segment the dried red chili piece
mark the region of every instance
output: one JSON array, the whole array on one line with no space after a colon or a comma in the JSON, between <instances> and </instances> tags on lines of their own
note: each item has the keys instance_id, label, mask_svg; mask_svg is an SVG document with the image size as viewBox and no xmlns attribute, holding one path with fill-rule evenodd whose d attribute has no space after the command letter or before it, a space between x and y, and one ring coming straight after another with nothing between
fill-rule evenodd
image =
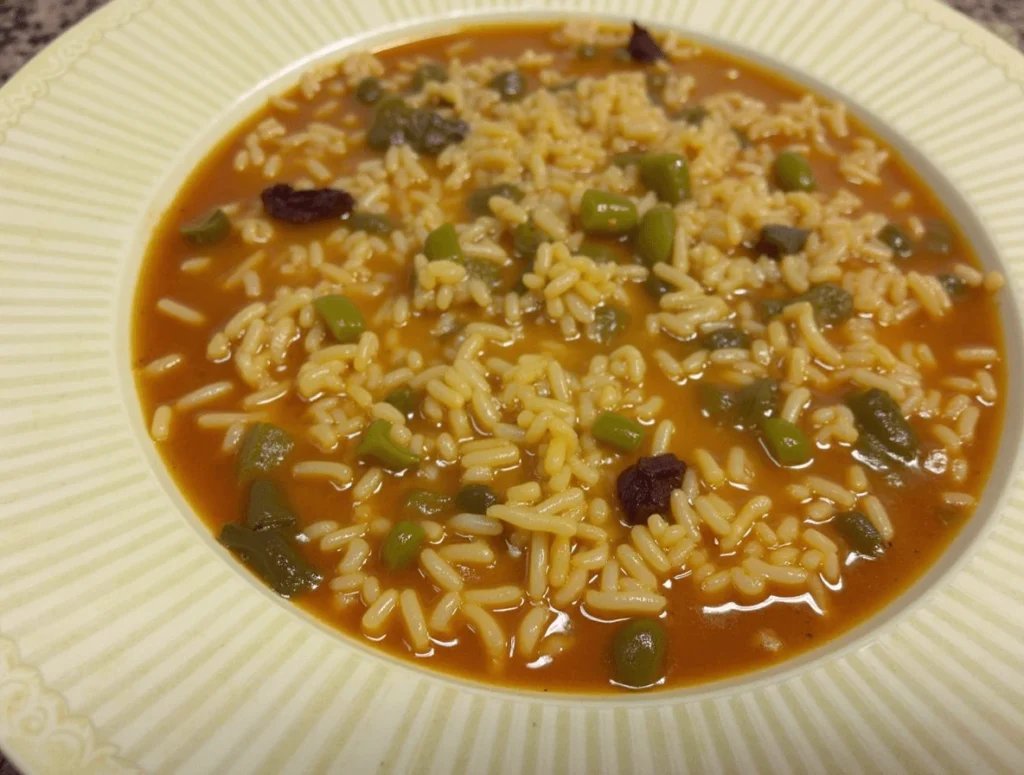
<instances>
[{"instance_id":1,"label":"dried red chili piece","mask_svg":"<svg viewBox=\"0 0 1024 775\"><path fill-rule=\"evenodd\" d=\"M631 58L637 62L648 63L667 58L664 52L650 34L648 30L633 21L632 26L632 33L627 48Z\"/></svg>"},{"instance_id":2,"label":"dried red chili piece","mask_svg":"<svg viewBox=\"0 0 1024 775\"><path fill-rule=\"evenodd\" d=\"M672 491L680 487L687 467L684 462L671 453L639 458L637 463L623 471L619 476L617 482L617 492L620 503L630 524L639 524L655 513L668 514Z\"/></svg>"},{"instance_id":3,"label":"dried red chili piece","mask_svg":"<svg viewBox=\"0 0 1024 775\"><path fill-rule=\"evenodd\" d=\"M355 201L351 195L340 189L327 188L304 190L296 190L290 184L274 184L261 192L261 198L265 212L272 218L294 224L305 224L340 217L349 213L354 209Z\"/></svg>"}]
</instances>

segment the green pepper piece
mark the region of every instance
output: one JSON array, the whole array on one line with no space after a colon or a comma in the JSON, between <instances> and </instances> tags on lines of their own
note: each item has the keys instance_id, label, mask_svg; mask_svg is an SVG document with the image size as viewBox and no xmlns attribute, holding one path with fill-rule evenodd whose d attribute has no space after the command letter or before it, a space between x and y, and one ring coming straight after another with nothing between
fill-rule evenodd
<instances>
[{"instance_id":1,"label":"green pepper piece","mask_svg":"<svg viewBox=\"0 0 1024 775\"><path fill-rule=\"evenodd\" d=\"M462 511L468 513L485 515L490 507L497 504L499 499L497 493L489 486L482 484L469 484L462 487L456 497L456 504Z\"/></svg>"},{"instance_id":2,"label":"green pepper piece","mask_svg":"<svg viewBox=\"0 0 1024 775\"><path fill-rule=\"evenodd\" d=\"M618 263L619 259L618 253L614 247L600 243L591 241L583 241L575 253L585 256L591 259L596 263Z\"/></svg>"},{"instance_id":3,"label":"green pepper piece","mask_svg":"<svg viewBox=\"0 0 1024 775\"><path fill-rule=\"evenodd\" d=\"M925 231L920 242L921 246L927 251L934 254L945 256L949 255L952 251L955 239L952 229L943 221L932 217L924 222Z\"/></svg>"},{"instance_id":4,"label":"green pepper piece","mask_svg":"<svg viewBox=\"0 0 1024 775\"><path fill-rule=\"evenodd\" d=\"M384 95L384 90L379 79L372 76L367 76L360 80L356 87L355 94L357 100L364 105L370 105L375 103Z\"/></svg>"},{"instance_id":5,"label":"green pepper piece","mask_svg":"<svg viewBox=\"0 0 1024 775\"><path fill-rule=\"evenodd\" d=\"M366 141L368 146L375 150L382 151L394 145L400 145L406 141L405 131L408 125L412 110L401 97L394 95L381 97L374 108L371 126L367 132Z\"/></svg>"},{"instance_id":6,"label":"green pepper piece","mask_svg":"<svg viewBox=\"0 0 1024 775\"><path fill-rule=\"evenodd\" d=\"M765 419L771 417L776 411L778 384L775 380L766 378L756 380L740 389L736 396L737 422L742 426L749 429L759 428Z\"/></svg>"},{"instance_id":7,"label":"green pepper piece","mask_svg":"<svg viewBox=\"0 0 1024 775\"><path fill-rule=\"evenodd\" d=\"M451 497L443 494L423 489L413 489L408 492L404 504L404 509L424 518L437 515L444 511L451 502Z\"/></svg>"},{"instance_id":8,"label":"green pepper piece","mask_svg":"<svg viewBox=\"0 0 1024 775\"><path fill-rule=\"evenodd\" d=\"M651 272L645 280L644 285L645 292L652 298L659 301L663 295L671 291L672 287L669 283L657 276Z\"/></svg>"},{"instance_id":9,"label":"green pepper piece","mask_svg":"<svg viewBox=\"0 0 1024 775\"><path fill-rule=\"evenodd\" d=\"M761 230L759 239L755 247L756 252L772 259L779 260L785 256L798 253L804 249L810 232L804 229L776 224L764 225Z\"/></svg>"},{"instance_id":10,"label":"green pepper piece","mask_svg":"<svg viewBox=\"0 0 1024 775\"><path fill-rule=\"evenodd\" d=\"M953 299L963 294L968 288L966 281L958 276L951 274L939 274L937 278L949 297Z\"/></svg>"},{"instance_id":11,"label":"green pepper piece","mask_svg":"<svg viewBox=\"0 0 1024 775\"><path fill-rule=\"evenodd\" d=\"M523 198L524 193L519 187L509 183L501 183L475 189L467 198L467 207L473 215L478 217L491 214L489 201L493 196L498 196L518 202Z\"/></svg>"},{"instance_id":12,"label":"green pepper piece","mask_svg":"<svg viewBox=\"0 0 1024 775\"><path fill-rule=\"evenodd\" d=\"M626 167L639 164L641 160L646 154L641 151L630 151L615 154L611 158L612 164L619 167Z\"/></svg>"},{"instance_id":13,"label":"green pepper piece","mask_svg":"<svg viewBox=\"0 0 1024 775\"><path fill-rule=\"evenodd\" d=\"M459 263L463 262L464 258L455 227L447 223L438 227L429 233L424 244L424 253L429 261L446 260L454 261Z\"/></svg>"},{"instance_id":14,"label":"green pepper piece","mask_svg":"<svg viewBox=\"0 0 1024 775\"><path fill-rule=\"evenodd\" d=\"M351 214L345 223L349 229L355 232L362 231L368 234L381 235L386 235L391 233L395 228L392 222L386 215L362 212L357 211Z\"/></svg>"},{"instance_id":15,"label":"green pepper piece","mask_svg":"<svg viewBox=\"0 0 1024 775\"><path fill-rule=\"evenodd\" d=\"M702 380L697 383L698 398L703 415L720 425L730 422L736 410L737 402L736 396L728 390L711 383L707 383Z\"/></svg>"},{"instance_id":16,"label":"green pepper piece","mask_svg":"<svg viewBox=\"0 0 1024 775\"><path fill-rule=\"evenodd\" d=\"M793 299L790 303L806 301L812 305L817 323L823 326L828 326L844 322L853 316L853 298L846 290L832 283L823 283L811 287L808 291Z\"/></svg>"},{"instance_id":17,"label":"green pepper piece","mask_svg":"<svg viewBox=\"0 0 1024 775\"><path fill-rule=\"evenodd\" d=\"M636 226L638 219L637 207L631 200L624 196L594 189L585 192L581 200L580 219L583 231L589 234L623 234L629 232Z\"/></svg>"},{"instance_id":18,"label":"green pepper piece","mask_svg":"<svg viewBox=\"0 0 1024 775\"><path fill-rule=\"evenodd\" d=\"M874 436L890 457L909 465L916 459L919 445L916 435L895 400L887 393L877 388L873 388L847 398L846 403L852 412L859 432Z\"/></svg>"},{"instance_id":19,"label":"green pepper piece","mask_svg":"<svg viewBox=\"0 0 1024 775\"><path fill-rule=\"evenodd\" d=\"M496 74L489 83L490 88L498 92L502 100L507 102L512 101L519 101L525 96L526 90L526 81L524 76L519 70L513 70Z\"/></svg>"},{"instance_id":20,"label":"green pepper piece","mask_svg":"<svg viewBox=\"0 0 1024 775\"><path fill-rule=\"evenodd\" d=\"M750 346L750 338L748 334L740 329L732 328L721 328L709 332L703 335L701 339L701 343L703 347L710 350L731 349L744 349Z\"/></svg>"},{"instance_id":21,"label":"green pepper piece","mask_svg":"<svg viewBox=\"0 0 1024 775\"><path fill-rule=\"evenodd\" d=\"M262 530L288 527L296 524L296 516L290 505L282 488L274 481L262 479L255 479L250 487L245 526L253 530Z\"/></svg>"},{"instance_id":22,"label":"green pepper piece","mask_svg":"<svg viewBox=\"0 0 1024 775\"><path fill-rule=\"evenodd\" d=\"M410 418L416 410L418 401L416 393L409 385L394 389L385 398L385 402L393 406L401 412L405 417Z\"/></svg>"},{"instance_id":23,"label":"green pepper piece","mask_svg":"<svg viewBox=\"0 0 1024 775\"><path fill-rule=\"evenodd\" d=\"M614 305L604 305L597 308L591 330L591 338L603 344L607 344L626 328L630 320L630 316L628 312Z\"/></svg>"},{"instance_id":24,"label":"green pepper piece","mask_svg":"<svg viewBox=\"0 0 1024 775\"><path fill-rule=\"evenodd\" d=\"M268 423L255 423L249 427L243 439L240 448L237 467L239 479L244 482L270 472L281 464L294 447L294 443L289 434L278 426Z\"/></svg>"},{"instance_id":25,"label":"green pepper piece","mask_svg":"<svg viewBox=\"0 0 1024 775\"><path fill-rule=\"evenodd\" d=\"M758 301L758 307L760 315L762 321L766 322L782 314L786 304L784 301L776 299L762 299Z\"/></svg>"},{"instance_id":26,"label":"green pepper piece","mask_svg":"<svg viewBox=\"0 0 1024 775\"><path fill-rule=\"evenodd\" d=\"M903 465L902 461L892 458L885 446L877 437L870 433L860 432L854 447L853 457L874 471L883 472L890 472L896 464Z\"/></svg>"},{"instance_id":27,"label":"green pepper piece","mask_svg":"<svg viewBox=\"0 0 1024 775\"><path fill-rule=\"evenodd\" d=\"M281 596L292 597L304 591L316 589L324 578L299 555L295 548L276 530L266 530L258 532L236 524L227 524L222 529L219 539L220 543L241 556L247 565Z\"/></svg>"},{"instance_id":28,"label":"green pepper piece","mask_svg":"<svg viewBox=\"0 0 1024 775\"><path fill-rule=\"evenodd\" d=\"M497 289L502 283L502 275L501 268L493 262L488 260L475 258L466 259L465 265L469 277L473 279L480 279L492 290Z\"/></svg>"},{"instance_id":29,"label":"green pepper piece","mask_svg":"<svg viewBox=\"0 0 1024 775\"><path fill-rule=\"evenodd\" d=\"M448 74L445 68L441 65L435 62L427 62L418 66L414 73L411 84L413 91L420 91L427 83L431 81L442 83L448 81Z\"/></svg>"},{"instance_id":30,"label":"green pepper piece","mask_svg":"<svg viewBox=\"0 0 1024 775\"><path fill-rule=\"evenodd\" d=\"M340 343L351 343L357 341L365 330L364 320L358 307L347 297L336 294L330 294L313 299L313 307L336 340Z\"/></svg>"},{"instance_id":31,"label":"green pepper piece","mask_svg":"<svg viewBox=\"0 0 1024 775\"><path fill-rule=\"evenodd\" d=\"M890 247L895 257L903 259L911 257L914 251L914 247L913 242L907 233L898 226L892 223L889 223L878 232L877 237L880 241Z\"/></svg>"},{"instance_id":32,"label":"green pepper piece","mask_svg":"<svg viewBox=\"0 0 1024 775\"><path fill-rule=\"evenodd\" d=\"M774 461L781 466L799 466L805 464L811 459L812 451L811 446L807 438L800 428L794 424L779 418L770 417L763 420L761 427L763 434L763 441L765 447Z\"/></svg>"},{"instance_id":33,"label":"green pepper piece","mask_svg":"<svg viewBox=\"0 0 1024 775\"><path fill-rule=\"evenodd\" d=\"M679 153L646 154L639 163L640 178L645 187L654 192L660 200L674 205L687 198L690 192L690 179L687 159Z\"/></svg>"},{"instance_id":34,"label":"green pepper piece","mask_svg":"<svg viewBox=\"0 0 1024 775\"><path fill-rule=\"evenodd\" d=\"M640 219L636 235L636 250L642 261L649 267L653 267L656 263L667 262L671 259L673 250L676 227L675 214L669 206L657 206L647 211Z\"/></svg>"},{"instance_id":35,"label":"green pepper piece","mask_svg":"<svg viewBox=\"0 0 1024 775\"><path fill-rule=\"evenodd\" d=\"M615 682L626 687L637 689L647 688L654 685L664 678L665 670L664 666L667 640L663 627L655 620L647 618L632 619L619 627L613 637L612 646L613 676Z\"/></svg>"},{"instance_id":36,"label":"green pepper piece","mask_svg":"<svg viewBox=\"0 0 1024 775\"><path fill-rule=\"evenodd\" d=\"M773 167L774 176L776 184L780 189L786 192L803 191L813 191L816 186L815 176L808 160L802 155L794 151L784 151L776 157Z\"/></svg>"},{"instance_id":37,"label":"green pepper piece","mask_svg":"<svg viewBox=\"0 0 1024 775\"><path fill-rule=\"evenodd\" d=\"M858 511L849 511L837 514L832 521L836 529L843 537L854 552L864 557L873 558L881 556L885 552L884 542L879 532L866 516Z\"/></svg>"},{"instance_id":38,"label":"green pepper piece","mask_svg":"<svg viewBox=\"0 0 1024 775\"><path fill-rule=\"evenodd\" d=\"M685 106L672 116L673 120L682 120L689 124L700 127L711 114L703 105Z\"/></svg>"},{"instance_id":39,"label":"green pepper piece","mask_svg":"<svg viewBox=\"0 0 1024 775\"><path fill-rule=\"evenodd\" d=\"M535 225L531 219L517 225L512 233L513 253L518 259L533 259L542 243L550 241L549 236Z\"/></svg>"},{"instance_id":40,"label":"green pepper piece","mask_svg":"<svg viewBox=\"0 0 1024 775\"><path fill-rule=\"evenodd\" d=\"M417 464L421 456L399 446L391 439L390 434L392 424L388 421L381 419L375 419L366 429L357 447L356 452L359 457L372 457L376 459L386 467L396 470L402 470Z\"/></svg>"},{"instance_id":41,"label":"green pepper piece","mask_svg":"<svg viewBox=\"0 0 1024 775\"><path fill-rule=\"evenodd\" d=\"M617 413L611 412L604 412L597 417L592 427L591 432L595 439L615 447L625 452L634 452L639 448L646 436L646 429L635 421Z\"/></svg>"},{"instance_id":42,"label":"green pepper piece","mask_svg":"<svg viewBox=\"0 0 1024 775\"><path fill-rule=\"evenodd\" d=\"M380 552L381 560L386 569L393 572L406 569L415 563L422 545L426 538L425 530L419 523L404 520L395 524L382 542Z\"/></svg>"},{"instance_id":43,"label":"green pepper piece","mask_svg":"<svg viewBox=\"0 0 1024 775\"><path fill-rule=\"evenodd\" d=\"M205 246L214 244L221 241L227 237L231 230L231 223L226 214L221 209L217 208L203 216L180 227L180 234L193 246Z\"/></svg>"},{"instance_id":44,"label":"green pepper piece","mask_svg":"<svg viewBox=\"0 0 1024 775\"><path fill-rule=\"evenodd\" d=\"M576 53L578 58L584 60L590 60L595 58L597 54L597 48L591 44L580 44L577 48Z\"/></svg>"}]
</instances>

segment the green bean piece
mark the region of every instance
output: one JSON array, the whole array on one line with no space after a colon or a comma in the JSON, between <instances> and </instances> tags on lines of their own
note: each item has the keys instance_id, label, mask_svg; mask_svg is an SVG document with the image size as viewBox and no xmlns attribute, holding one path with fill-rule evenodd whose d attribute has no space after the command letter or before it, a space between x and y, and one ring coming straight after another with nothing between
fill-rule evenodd
<instances>
[{"instance_id":1,"label":"green bean piece","mask_svg":"<svg viewBox=\"0 0 1024 775\"><path fill-rule=\"evenodd\" d=\"M467 198L467 207L473 215L478 217L492 214L489 205L489 200L496 195L517 202L523 198L524 194L519 187L509 183L501 183L476 189Z\"/></svg>"},{"instance_id":2,"label":"green bean piece","mask_svg":"<svg viewBox=\"0 0 1024 775\"><path fill-rule=\"evenodd\" d=\"M663 295L671 291L672 287L669 283L657 276L651 272L645 280L644 285L645 292L652 298L659 301Z\"/></svg>"},{"instance_id":3,"label":"green bean piece","mask_svg":"<svg viewBox=\"0 0 1024 775\"><path fill-rule=\"evenodd\" d=\"M469 484L462 487L456 496L456 505L464 512L468 513L485 515L490 507L497 504L499 499L497 494L489 485L479 484Z\"/></svg>"},{"instance_id":4,"label":"green bean piece","mask_svg":"<svg viewBox=\"0 0 1024 775\"><path fill-rule=\"evenodd\" d=\"M892 223L889 223L877 233L877 238L883 243L890 247L895 257L903 259L911 257L914 251L914 247L913 242L907 233L898 226Z\"/></svg>"},{"instance_id":5,"label":"green bean piece","mask_svg":"<svg viewBox=\"0 0 1024 775\"><path fill-rule=\"evenodd\" d=\"M490 88L498 92L502 100L508 102L520 101L525 96L526 90L526 81L524 76L519 70L512 70L500 73L493 77L489 84Z\"/></svg>"},{"instance_id":6,"label":"green bean piece","mask_svg":"<svg viewBox=\"0 0 1024 775\"><path fill-rule=\"evenodd\" d=\"M421 456L399 446L391 439L390 434L392 424L388 421L381 419L375 419L365 430L356 450L357 455L362 458L371 457L376 459L386 467L395 470L402 470L417 464Z\"/></svg>"},{"instance_id":7,"label":"green bean piece","mask_svg":"<svg viewBox=\"0 0 1024 775\"><path fill-rule=\"evenodd\" d=\"M691 125L700 127L704 122L710 116L710 112L703 105L685 106L671 117L675 120L681 120Z\"/></svg>"},{"instance_id":8,"label":"green bean piece","mask_svg":"<svg viewBox=\"0 0 1024 775\"><path fill-rule=\"evenodd\" d=\"M603 344L607 344L626 328L630 320L630 316L628 312L614 305L604 305L596 309L591 331L591 338Z\"/></svg>"},{"instance_id":9,"label":"green bean piece","mask_svg":"<svg viewBox=\"0 0 1024 775\"><path fill-rule=\"evenodd\" d=\"M773 259L778 260L786 256L798 253L804 249L810 232L804 229L776 224L762 226L758 242L755 247L755 252Z\"/></svg>"},{"instance_id":10,"label":"green bean piece","mask_svg":"<svg viewBox=\"0 0 1024 775\"><path fill-rule=\"evenodd\" d=\"M963 294L968 288L966 281L958 276L949 273L937 275L937 278L949 297L953 299Z\"/></svg>"},{"instance_id":11,"label":"green bean piece","mask_svg":"<svg viewBox=\"0 0 1024 775\"><path fill-rule=\"evenodd\" d=\"M518 259L530 259L534 258L540 246L544 243L550 241L549 236L535 225L531 219L517 225L512 233L513 253Z\"/></svg>"},{"instance_id":12,"label":"green bean piece","mask_svg":"<svg viewBox=\"0 0 1024 775\"><path fill-rule=\"evenodd\" d=\"M337 294L330 294L313 299L313 307L338 342L343 344L357 341L365 330L365 325L361 312L354 302L345 296Z\"/></svg>"},{"instance_id":13,"label":"green bean piece","mask_svg":"<svg viewBox=\"0 0 1024 775\"><path fill-rule=\"evenodd\" d=\"M285 459L294 447L294 442L289 434L278 426L268 423L254 423L249 427L242 440L237 464L238 478L243 482L252 480L277 468Z\"/></svg>"},{"instance_id":14,"label":"green bean piece","mask_svg":"<svg viewBox=\"0 0 1024 775\"><path fill-rule=\"evenodd\" d=\"M282 597L293 597L304 591L316 589L324 578L306 561L299 554L278 530L255 531L237 524L227 524L222 529L218 541L229 549L239 554L248 566Z\"/></svg>"},{"instance_id":15,"label":"green bean piece","mask_svg":"<svg viewBox=\"0 0 1024 775\"><path fill-rule=\"evenodd\" d=\"M601 243L590 241L583 241L575 253L585 256L600 264L605 263L619 263L619 255L614 247Z\"/></svg>"},{"instance_id":16,"label":"green bean piece","mask_svg":"<svg viewBox=\"0 0 1024 775\"><path fill-rule=\"evenodd\" d=\"M804 191L813 191L816 186L815 176L808 160L802 155L794 151L785 151L777 155L773 166L774 178L777 186L785 192Z\"/></svg>"},{"instance_id":17,"label":"green bean piece","mask_svg":"<svg viewBox=\"0 0 1024 775\"><path fill-rule=\"evenodd\" d=\"M646 618L638 618L629 621L620 626L613 636L612 646L613 678L616 683L629 688L640 689L653 686L664 678L667 637L663 628L657 620Z\"/></svg>"},{"instance_id":18,"label":"green bean piece","mask_svg":"<svg viewBox=\"0 0 1024 775\"><path fill-rule=\"evenodd\" d=\"M706 417L720 425L728 424L736 411L737 402L736 396L731 392L719 386L702 381L697 382L698 398L702 413Z\"/></svg>"},{"instance_id":19,"label":"green bean piece","mask_svg":"<svg viewBox=\"0 0 1024 775\"><path fill-rule=\"evenodd\" d=\"M832 521L833 525L854 552L864 557L873 558L881 556L885 550L883 538L876 528L864 514L858 511L850 511L837 514Z\"/></svg>"},{"instance_id":20,"label":"green bean piece","mask_svg":"<svg viewBox=\"0 0 1024 775\"><path fill-rule=\"evenodd\" d=\"M847 398L846 403L854 415L854 419L860 433L873 436L888 455L896 460L908 465L917 459L919 444L915 433L896 402L887 392L873 388Z\"/></svg>"},{"instance_id":21,"label":"green bean piece","mask_svg":"<svg viewBox=\"0 0 1024 775\"><path fill-rule=\"evenodd\" d=\"M641 160L646 154L640 151L629 151L615 154L611 157L612 164L619 167L626 167L639 164Z\"/></svg>"},{"instance_id":22,"label":"green bean piece","mask_svg":"<svg viewBox=\"0 0 1024 775\"><path fill-rule=\"evenodd\" d=\"M395 228L392 222L386 215L362 212L357 211L351 214L345 223L349 229L355 232L361 231L368 234L379 235L386 235L391 233Z\"/></svg>"},{"instance_id":23,"label":"green bean piece","mask_svg":"<svg viewBox=\"0 0 1024 775\"><path fill-rule=\"evenodd\" d=\"M487 287L493 290L497 289L502 283L503 278L501 268L495 263L485 259L471 258L466 260L465 264L468 276L472 279L478 279L483 281Z\"/></svg>"},{"instance_id":24,"label":"green bean piece","mask_svg":"<svg viewBox=\"0 0 1024 775\"><path fill-rule=\"evenodd\" d=\"M414 73L411 84L413 91L420 91L427 83L431 81L442 83L448 81L448 74L445 68L441 65L435 62L426 62L417 67Z\"/></svg>"},{"instance_id":25,"label":"green bean piece","mask_svg":"<svg viewBox=\"0 0 1024 775\"><path fill-rule=\"evenodd\" d=\"M703 347L710 350L731 349L745 349L749 347L750 343L750 338L748 334L740 329L732 328L721 328L709 332L703 335L701 339L701 343Z\"/></svg>"},{"instance_id":26,"label":"green bean piece","mask_svg":"<svg viewBox=\"0 0 1024 775\"><path fill-rule=\"evenodd\" d=\"M371 105L377 102L384 95L384 90L379 79L372 76L367 76L360 80L356 87L355 96L359 102L365 105Z\"/></svg>"},{"instance_id":27,"label":"green bean piece","mask_svg":"<svg viewBox=\"0 0 1024 775\"><path fill-rule=\"evenodd\" d=\"M595 58L597 54L597 48L591 44L582 44L577 47L576 53L578 58L584 60L590 60Z\"/></svg>"},{"instance_id":28,"label":"green bean piece","mask_svg":"<svg viewBox=\"0 0 1024 775\"><path fill-rule=\"evenodd\" d=\"M674 153L646 154L639 163L640 178L644 186L655 193L658 199L673 205L687 198L690 192L690 180L688 162L684 156Z\"/></svg>"},{"instance_id":29,"label":"green bean piece","mask_svg":"<svg viewBox=\"0 0 1024 775\"><path fill-rule=\"evenodd\" d=\"M939 219L931 218L924 221L924 233L919 244L928 252L939 255L946 256L952 252L955 240L953 232L945 222Z\"/></svg>"},{"instance_id":30,"label":"green bean piece","mask_svg":"<svg viewBox=\"0 0 1024 775\"><path fill-rule=\"evenodd\" d=\"M671 259L673 250L676 227L675 214L669 206L656 206L647 211L640 219L636 235L636 249L640 258L649 268L658 263L667 262Z\"/></svg>"},{"instance_id":31,"label":"green bean piece","mask_svg":"<svg viewBox=\"0 0 1024 775\"><path fill-rule=\"evenodd\" d=\"M832 283L824 283L811 287L808 291L793 299L790 303L806 301L812 305L817 323L823 326L829 326L844 322L853 316L853 298L846 290Z\"/></svg>"},{"instance_id":32,"label":"green bean piece","mask_svg":"<svg viewBox=\"0 0 1024 775\"><path fill-rule=\"evenodd\" d=\"M221 241L227 237L231 230L231 223L226 214L221 209L217 208L199 218L180 227L180 234L193 246L208 246Z\"/></svg>"},{"instance_id":33,"label":"green bean piece","mask_svg":"<svg viewBox=\"0 0 1024 775\"><path fill-rule=\"evenodd\" d=\"M623 234L629 232L636 226L638 219L637 207L631 200L624 196L591 188L584 193L581 202L580 218L583 231L589 234Z\"/></svg>"},{"instance_id":34,"label":"green bean piece","mask_svg":"<svg viewBox=\"0 0 1024 775\"><path fill-rule=\"evenodd\" d=\"M296 523L296 516L288 501L283 489L274 481L263 479L255 479L250 486L245 527L254 530L262 530L289 527Z\"/></svg>"},{"instance_id":35,"label":"green bean piece","mask_svg":"<svg viewBox=\"0 0 1024 775\"><path fill-rule=\"evenodd\" d=\"M453 225L447 223L438 227L429 233L424 244L424 254L429 261L448 260L460 263L464 260L457 233Z\"/></svg>"},{"instance_id":36,"label":"green bean piece","mask_svg":"<svg viewBox=\"0 0 1024 775\"><path fill-rule=\"evenodd\" d=\"M597 417L591 429L592 434L596 440L608 444L625 452L633 452L637 450L647 435L645 428L634 420L613 412L604 412Z\"/></svg>"},{"instance_id":37,"label":"green bean piece","mask_svg":"<svg viewBox=\"0 0 1024 775\"><path fill-rule=\"evenodd\" d=\"M778 465L787 467L803 465L811 459L812 453L811 445L803 431L795 424L779 418L770 417L763 420L761 427L764 445L772 458Z\"/></svg>"},{"instance_id":38,"label":"green bean piece","mask_svg":"<svg viewBox=\"0 0 1024 775\"><path fill-rule=\"evenodd\" d=\"M426 538L425 530L419 523L404 520L395 524L385 538L381 545L381 561L388 570L393 572L405 569L413 565L418 557L420 549Z\"/></svg>"},{"instance_id":39,"label":"green bean piece","mask_svg":"<svg viewBox=\"0 0 1024 775\"><path fill-rule=\"evenodd\" d=\"M736 396L737 423L746 429L754 429L760 427L765 419L774 415L776 410L778 391L778 383L772 379L763 378L756 380L740 389Z\"/></svg>"},{"instance_id":40,"label":"green bean piece","mask_svg":"<svg viewBox=\"0 0 1024 775\"><path fill-rule=\"evenodd\" d=\"M760 315L762 321L767 322L772 319L781 315L786 305L784 301L776 299L762 299L757 302Z\"/></svg>"},{"instance_id":41,"label":"green bean piece","mask_svg":"<svg viewBox=\"0 0 1024 775\"><path fill-rule=\"evenodd\" d=\"M416 393L409 385L394 389L385 398L385 402L393 406L406 417L410 418L416 410L418 402Z\"/></svg>"},{"instance_id":42,"label":"green bean piece","mask_svg":"<svg viewBox=\"0 0 1024 775\"><path fill-rule=\"evenodd\" d=\"M438 515L448 508L451 503L452 497L440 493L423 489L413 489L407 493L404 504L404 509L422 518Z\"/></svg>"},{"instance_id":43,"label":"green bean piece","mask_svg":"<svg viewBox=\"0 0 1024 775\"><path fill-rule=\"evenodd\" d=\"M733 126L732 131L738 142L741 150L744 150L752 146L752 142L746 131L740 128L734 127Z\"/></svg>"}]
</instances>

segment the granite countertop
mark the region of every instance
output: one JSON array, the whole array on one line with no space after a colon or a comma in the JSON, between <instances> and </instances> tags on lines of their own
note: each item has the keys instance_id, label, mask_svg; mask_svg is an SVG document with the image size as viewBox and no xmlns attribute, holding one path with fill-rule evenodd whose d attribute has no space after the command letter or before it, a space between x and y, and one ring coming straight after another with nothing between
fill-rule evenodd
<instances>
[{"instance_id":1,"label":"granite countertop","mask_svg":"<svg viewBox=\"0 0 1024 775\"><path fill-rule=\"evenodd\" d=\"M106 4L107 0L0 0L0 84L4 83L30 58L58 35L92 11ZM988 25L999 35L1024 50L1024 3L1019 0L947 0L955 8ZM0 775L18 775L17 771L0 754Z\"/></svg>"}]
</instances>

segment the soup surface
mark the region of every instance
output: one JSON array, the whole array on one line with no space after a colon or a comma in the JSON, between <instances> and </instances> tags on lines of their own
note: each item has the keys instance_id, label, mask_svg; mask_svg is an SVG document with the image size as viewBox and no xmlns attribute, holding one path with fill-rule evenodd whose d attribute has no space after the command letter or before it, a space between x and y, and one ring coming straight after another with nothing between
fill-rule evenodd
<instances>
[{"instance_id":1,"label":"soup surface","mask_svg":"<svg viewBox=\"0 0 1024 775\"><path fill-rule=\"evenodd\" d=\"M349 58L309 73L228 137L192 175L152 240L137 293L134 340L138 387L154 438L179 485L223 544L276 590L341 630L402 656L466 676L536 689L586 691L694 684L769 665L827 641L881 609L929 567L971 515L999 437L1003 347L995 297L1003 279L983 272L948 216L911 170L837 105L732 58L669 35L576 24L474 29Z\"/></svg>"}]
</instances>

